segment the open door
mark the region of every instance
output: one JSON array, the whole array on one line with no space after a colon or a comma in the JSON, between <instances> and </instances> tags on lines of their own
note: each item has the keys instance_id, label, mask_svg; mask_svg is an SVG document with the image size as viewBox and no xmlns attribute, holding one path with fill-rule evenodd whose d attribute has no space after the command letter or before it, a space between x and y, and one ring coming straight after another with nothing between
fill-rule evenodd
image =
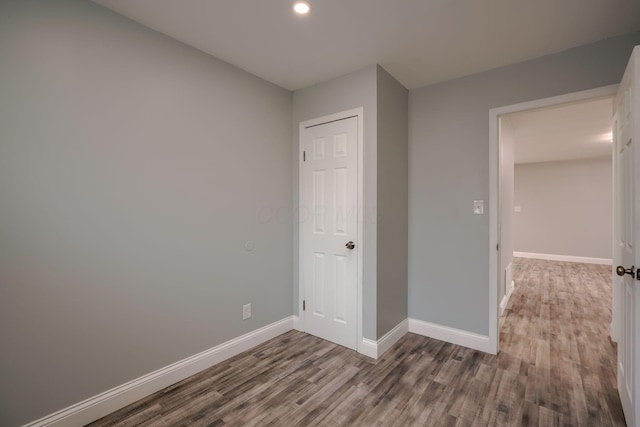
<instances>
[{"instance_id":1,"label":"open door","mask_svg":"<svg viewBox=\"0 0 640 427\"><path fill-rule=\"evenodd\" d=\"M614 105L614 141L616 173L615 178L615 207L616 217L614 259L615 272L614 279L614 310L616 337L618 341L617 356L617 384L626 420L629 426L639 426L640 394L640 351L637 347L640 343L640 280L638 268L640 261L636 245L640 240L640 151L637 146L640 134L640 49L638 45L634 50L619 88Z\"/></svg>"}]
</instances>

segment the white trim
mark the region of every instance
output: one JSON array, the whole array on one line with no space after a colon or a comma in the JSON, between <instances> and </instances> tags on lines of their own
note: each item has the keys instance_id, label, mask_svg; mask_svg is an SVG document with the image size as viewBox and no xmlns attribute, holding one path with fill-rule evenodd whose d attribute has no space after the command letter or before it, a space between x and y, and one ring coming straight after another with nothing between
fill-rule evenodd
<instances>
[{"instance_id":1,"label":"white trim","mask_svg":"<svg viewBox=\"0 0 640 427\"><path fill-rule=\"evenodd\" d=\"M26 427L39 427L44 426L69 427L87 424L180 381L251 348L289 331L293 328L294 317L291 316L263 327L167 366L56 412L26 425Z\"/></svg>"},{"instance_id":2,"label":"white trim","mask_svg":"<svg viewBox=\"0 0 640 427\"><path fill-rule=\"evenodd\" d=\"M489 335L482 335L458 329L409 318L408 321L408 330L409 332L432 338L473 349L493 354Z\"/></svg>"},{"instance_id":3,"label":"white trim","mask_svg":"<svg viewBox=\"0 0 640 427\"><path fill-rule=\"evenodd\" d=\"M381 356L387 351L405 335L408 333L408 319L405 319L402 321L377 341L377 359Z\"/></svg>"},{"instance_id":4,"label":"white trim","mask_svg":"<svg viewBox=\"0 0 640 427\"><path fill-rule=\"evenodd\" d=\"M302 180L303 156L303 144L302 133L305 128L357 116L358 128L357 142L358 146L357 173L357 192L358 218L357 241L359 249L357 253L357 302L356 327L357 331L356 342L356 351L366 355L372 350L365 343L363 336L362 318L363 314L363 254L365 245L364 228L364 107L356 108L300 122L298 147L299 155L298 180L299 186L299 201L303 200L303 184ZM304 274L303 263L304 235L301 231L301 225L299 221L298 226L299 249L298 254L298 317L296 330L306 332L304 313L302 309L304 297Z\"/></svg>"},{"instance_id":5,"label":"white trim","mask_svg":"<svg viewBox=\"0 0 640 427\"><path fill-rule=\"evenodd\" d=\"M621 258L620 246L619 245L620 240L621 226L620 222L621 218L620 212L622 209L620 194L621 190L621 183L618 174L620 170L619 152L618 151L619 141L617 125L619 119L619 115L615 107L616 102L614 100L614 113L612 123L614 139L613 147L613 154L612 177L613 187L612 210L613 215L612 234L612 265L619 265ZM612 341L618 343L621 325L619 321L622 299L621 292L623 288L617 286L618 277L613 267L611 272L612 280L612 316L610 328L610 334Z\"/></svg>"},{"instance_id":6,"label":"white trim","mask_svg":"<svg viewBox=\"0 0 640 427\"><path fill-rule=\"evenodd\" d=\"M500 315L504 315L504 312L512 294L514 289L514 281L512 280L510 284L507 288L507 291L502 300L500 304Z\"/></svg>"},{"instance_id":7,"label":"white trim","mask_svg":"<svg viewBox=\"0 0 640 427\"><path fill-rule=\"evenodd\" d=\"M299 316L294 315L293 318L293 329L299 331L304 332L301 326L301 320Z\"/></svg>"},{"instance_id":8,"label":"white trim","mask_svg":"<svg viewBox=\"0 0 640 427\"><path fill-rule=\"evenodd\" d=\"M360 344L358 352L373 359L377 359L378 351L377 342L366 338L363 338Z\"/></svg>"},{"instance_id":9,"label":"white trim","mask_svg":"<svg viewBox=\"0 0 640 427\"><path fill-rule=\"evenodd\" d=\"M512 272L513 262L511 262L505 269L504 275L505 279L505 294L502 299L500 303L500 316L503 316L514 288L514 282L512 278Z\"/></svg>"},{"instance_id":10,"label":"white trim","mask_svg":"<svg viewBox=\"0 0 640 427\"><path fill-rule=\"evenodd\" d=\"M494 354L498 354L499 342L498 303L500 282L498 274L500 259L500 253L498 249L499 239L499 218L498 214L499 206L499 179L500 175L499 170L500 167L498 147L499 135L499 119L497 115L492 114L493 110L490 110L490 148L489 152L490 156L489 163L490 172L489 193L489 248L489 338L490 353Z\"/></svg>"},{"instance_id":11,"label":"white trim","mask_svg":"<svg viewBox=\"0 0 640 427\"><path fill-rule=\"evenodd\" d=\"M387 351L405 335L408 333L408 319L405 319L376 341L365 338L362 339L361 346L362 351L360 353L372 358L377 359Z\"/></svg>"},{"instance_id":12,"label":"white trim","mask_svg":"<svg viewBox=\"0 0 640 427\"><path fill-rule=\"evenodd\" d=\"M498 269L499 252L496 248L499 242L498 226L499 168L499 130L498 121L500 116L505 114L548 107L557 105L615 96L619 85L611 85L604 87L526 102L492 109L489 112L490 137L489 162L490 171L489 182L489 233L489 330L489 346L492 354L497 354L499 347L499 325L498 321L499 313L498 295L499 291Z\"/></svg>"},{"instance_id":13,"label":"white trim","mask_svg":"<svg viewBox=\"0 0 640 427\"><path fill-rule=\"evenodd\" d=\"M364 108L361 107L350 111L357 114L358 118L358 177L357 190L358 194L357 198L358 212L358 241L360 249L357 254L357 273L358 277L357 282L357 343L360 343L363 336L363 303L364 283L363 279L364 275L364 251L366 239L364 232L364 212L365 208L364 197L364 182L365 178L364 171ZM349 114L348 111L342 114Z\"/></svg>"},{"instance_id":14,"label":"white trim","mask_svg":"<svg viewBox=\"0 0 640 427\"><path fill-rule=\"evenodd\" d=\"M558 261L581 263L593 264L608 265L612 265L612 259L598 258L589 257L571 256L566 255L546 254L536 253L518 252L514 252L512 256L517 257L528 258L545 260Z\"/></svg>"}]
</instances>

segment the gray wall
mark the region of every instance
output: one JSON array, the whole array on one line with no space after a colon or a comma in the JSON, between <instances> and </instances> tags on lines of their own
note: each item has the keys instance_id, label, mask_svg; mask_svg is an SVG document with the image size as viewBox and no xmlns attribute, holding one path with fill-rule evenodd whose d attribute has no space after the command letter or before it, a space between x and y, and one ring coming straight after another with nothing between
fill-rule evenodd
<instances>
[{"instance_id":1,"label":"gray wall","mask_svg":"<svg viewBox=\"0 0 640 427\"><path fill-rule=\"evenodd\" d=\"M141 26L86 0L31 1L19 0L0 2L0 331L0 424L8 426L28 422L292 314L292 223L268 215L273 206L291 206L291 93ZM241 304L253 302L253 319L241 321ZM255 250L248 252L243 247L247 240L255 241Z\"/></svg>"},{"instance_id":2,"label":"gray wall","mask_svg":"<svg viewBox=\"0 0 640 427\"><path fill-rule=\"evenodd\" d=\"M506 294L507 284L505 280L505 270L513 260L513 218L514 184L514 130L507 120L500 120L499 151L501 169L500 174L500 200L499 204L500 208L500 235L504 237L499 240L501 243L499 275L500 284L498 301L502 301L503 296Z\"/></svg>"},{"instance_id":3,"label":"gray wall","mask_svg":"<svg viewBox=\"0 0 640 427\"><path fill-rule=\"evenodd\" d=\"M377 66L373 65L349 74L293 93L293 124L292 128L293 150L293 194L294 206L297 206L299 193L298 185L299 139L299 123L308 120L359 107L364 108L364 163L364 194L365 205L364 220L364 236L360 236L360 247L363 251L364 284L363 297L363 337L376 340L376 298L377 274L376 270L377 212L377 105L376 90ZM293 234L293 267L294 293L293 297L294 313L298 313L298 228L296 219Z\"/></svg>"},{"instance_id":4,"label":"gray wall","mask_svg":"<svg viewBox=\"0 0 640 427\"><path fill-rule=\"evenodd\" d=\"M497 107L619 83L634 44L640 44L640 33L609 39L556 54L411 91L409 95L409 317L485 335L489 334L489 215L472 215L473 199L484 199L488 208L489 184L489 109Z\"/></svg>"},{"instance_id":5,"label":"gray wall","mask_svg":"<svg viewBox=\"0 0 640 427\"><path fill-rule=\"evenodd\" d=\"M381 67L377 67L377 140L378 154L377 159L378 183L377 202L378 211L377 252L377 338L380 338L394 327L407 318L408 314L407 260L408 254L408 98L408 91Z\"/></svg>"},{"instance_id":6,"label":"gray wall","mask_svg":"<svg viewBox=\"0 0 640 427\"><path fill-rule=\"evenodd\" d=\"M523 164L515 165L515 205L520 206L523 211L514 214L513 238L515 251L535 253L612 259L612 162L611 158Z\"/></svg>"},{"instance_id":7,"label":"gray wall","mask_svg":"<svg viewBox=\"0 0 640 427\"><path fill-rule=\"evenodd\" d=\"M363 337L375 341L407 317L407 218L408 194L407 190L408 134L407 128L408 112L408 91L380 66L374 65L326 82L293 93L293 132L294 206L298 199L299 122L359 107L364 108L364 236L360 237L360 246L363 250ZM294 312L298 312L298 227L294 225Z\"/></svg>"}]
</instances>

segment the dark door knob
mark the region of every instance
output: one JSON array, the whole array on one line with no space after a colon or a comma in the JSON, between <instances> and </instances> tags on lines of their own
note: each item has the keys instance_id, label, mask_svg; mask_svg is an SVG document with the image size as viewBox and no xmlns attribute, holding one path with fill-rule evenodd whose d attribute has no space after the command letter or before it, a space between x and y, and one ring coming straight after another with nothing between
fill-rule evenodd
<instances>
[{"instance_id":1,"label":"dark door knob","mask_svg":"<svg viewBox=\"0 0 640 427\"><path fill-rule=\"evenodd\" d=\"M626 269L622 266L617 266L616 269L616 274L619 276L623 276L626 274L632 275L630 276L633 278L635 278L635 266L633 266L629 269Z\"/></svg>"},{"instance_id":2,"label":"dark door knob","mask_svg":"<svg viewBox=\"0 0 640 427\"><path fill-rule=\"evenodd\" d=\"M347 249L352 250L355 248L355 245L353 241L348 241L350 242L347 242L345 246L346 246Z\"/></svg>"}]
</instances>

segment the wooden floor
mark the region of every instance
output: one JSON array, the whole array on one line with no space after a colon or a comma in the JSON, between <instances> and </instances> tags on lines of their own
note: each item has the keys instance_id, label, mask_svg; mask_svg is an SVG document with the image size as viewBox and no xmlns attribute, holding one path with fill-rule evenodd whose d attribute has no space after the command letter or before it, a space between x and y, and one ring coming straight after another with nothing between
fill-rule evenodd
<instances>
[{"instance_id":1,"label":"wooden floor","mask_svg":"<svg viewBox=\"0 0 640 427\"><path fill-rule=\"evenodd\" d=\"M549 426L599 426L624 425L624 418L615 385L615 349L607 336L611 315L611 269L605 266L523 259L516 259L514 270L515 289L502 324L500 353L498 357L409 333L377 361L306 334L292 331L198 374L95 422L93 426L173 426L177 425L228 426L373 426L513 426L524 425Z\"/></svg>"}]
</instances>

